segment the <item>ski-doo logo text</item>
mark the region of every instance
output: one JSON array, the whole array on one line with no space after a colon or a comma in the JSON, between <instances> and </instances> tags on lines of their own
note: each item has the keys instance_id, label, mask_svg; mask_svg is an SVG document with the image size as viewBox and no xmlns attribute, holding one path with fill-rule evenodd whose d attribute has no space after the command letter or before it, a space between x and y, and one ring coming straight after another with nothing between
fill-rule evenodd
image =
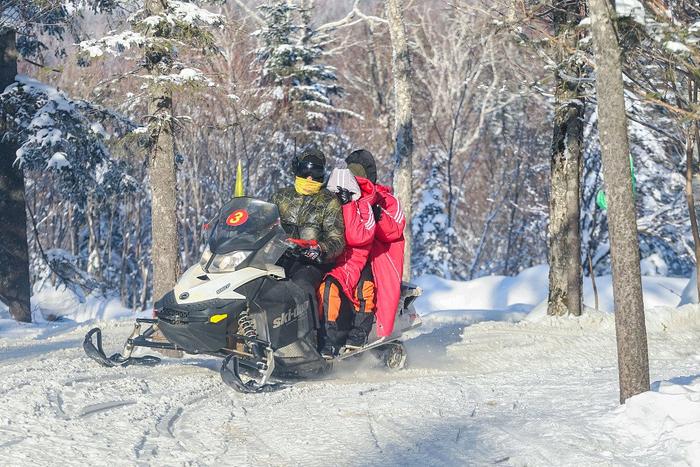
<instances>
[{"instance_id":1,"label":"ski-doo logo text","mask_svg":"<svg viewBox=\"0 0 700 467\"><path fill-rule=\"evenodd\" d=\"M292 321L298 319L302 315L304 308L303 306L297 306L296 308L290 311L282 313L281 315L273 320L272 325L273 328L277 328Z\"/></svg>"},{"instance_id":2,"label":"ski-doo logo text","mask_svg":"<svg viewBox=\"0 0 700 467\"><path fill-rule=\"evenodd\" d=\"M231 284L229 283L224 286L216 290L216 294L220 294L222 292L226 290L230 287Z\"/></svg>"}]
</instances>

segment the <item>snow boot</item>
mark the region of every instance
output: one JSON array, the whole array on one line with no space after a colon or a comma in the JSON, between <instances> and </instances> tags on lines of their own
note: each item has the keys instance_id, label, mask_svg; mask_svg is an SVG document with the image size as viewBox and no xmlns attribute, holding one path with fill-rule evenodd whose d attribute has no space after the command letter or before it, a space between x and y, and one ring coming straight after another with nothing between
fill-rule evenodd
<instances>
[{"instance_id":1,"label":"snow boot","mask_svg":"<svg viewBox=\"0 0 700 467\"><path fill-rule=\"evenodd\" d=\"M338 355L340 348L339 341L341 336L336 323L334 322L326 322L326 330L323 347L322 347L320 352L322 357L326 359L331 359Z\"/></svg>"},{"instance_id":2,"label":"snow boot","mask_svg":"<svg viewBox=\"0 0 700 467\"><path fill-rule=\"evenodd\" d=\"M356 347L363 347L368 343L368 339L374 323L374 312L369 313L363 312L356 312L354 316L353 328L349 332L346 343L347 346Z\"/></svg>"}]
</instances>

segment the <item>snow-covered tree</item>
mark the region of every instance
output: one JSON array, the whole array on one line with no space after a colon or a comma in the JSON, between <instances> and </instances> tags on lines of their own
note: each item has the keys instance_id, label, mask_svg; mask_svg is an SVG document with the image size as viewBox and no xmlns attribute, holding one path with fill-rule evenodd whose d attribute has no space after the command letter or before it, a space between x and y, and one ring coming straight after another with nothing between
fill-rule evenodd
<instances>
[{"instance_id":1,"label":"snow-covered tree","mask_svg":"<svg viewBox=\"0 0 700 467\"><path fill-rule=\"evenodd\" d=\"M299 31L299 26L294 23L293 12L298 10L298 6L287 0L277 0L258 6L264 21L264 26L253 33L260 40L261 45L255 52L255 60L259 65L259 85L264 88L272 88L273 96L279 100L289 99L285 92L293 85L296 78L294 74L297 57L297 51L294 45L294 35Z\"/></svg>"},{"instance_id":2,"label":"snow-covered tree","mask_svg":"<svg viewBox=\"0 0 700 467\"><path fill-rule=\"evenodd\" d=\"M455 244L453 230L448 224L448 217L445 191L447 186L444 157L434 157L426 182L418 191L418 200L415 204L414 216L411 222L411 227L413 236L412 263L412 271L414 275L433 274L450 279L452 276L450 244Z\"/></svg>"},{"instance_id":3,"label":"snow-covered tree","mask_svg":"<svg viewBox=\"0 0 700 467\"><path fill-rule=\"evenodd\" d=\"M271 108L271 115L283 121L280 128L300 145L324 143L328 134L332 133L329 128L341 114L356 116L353 112L337 107L331 99L342 94L342 88L338 85L335 67L322 63L326 55L325 48L332 41L328 34L317 29L312 25L313 2L296 3L288 0L273 0L259 7L265 25L254 33L262 44L256 51L255 62L258 66L259 76L258 84L271 101L266 106Z\"/></svg>"},{"instance_id":4,"label":"snow-covered tree","mask_svg":"<svg viewBox=\"0 0 700 467\"><path fill-rule=\"evenodd\" d=\"M692 78L700 71L693 57L699 54L700 27L695 26L700 20L700 12L681 2L670 2L664 7L637 0L616 3L617 25L623 39L627 112L629 116L630 152L634 166L640 249L644 274L687 275L694 261L692 200L684 198L684 185L689 185L694 172L695 126L700 118L693 108L697 106L696 79ZM610 266L607 212L596 206L596 197L602 188L600 150L597 140L597 113L591 113L586 127L587 153L585 158L584 213L582 217L584 249L589 251L597 272L608 271ZM688 160L691 170L688 174Z\"/></svg>"},{"instance_id":5,"label":"snow-covered tree","mask_svg":"<svg viewBox=\"0 0 700 467\"><path fill-rule=\"evenodd\" d=\"M18 57L33 63L48 47L41 39L61 39L67 27L66 23L78 13L74 5L67 2L48 2L36 0L9 0L0 4L0 124L0 222L4 226L0 240L0 298L8 304L12 315L18 320L31 321L30 286L28 267L29 255L25 210L25 175L30 171L56 173L69 198L75 201L92 188L102 185L114 167L95 133L100 133L101 125L92 115L96 109L85 103L76 104L55 90L30 79L21 77L16 81ZM86 1L81 6L95 10L111 8L110 1ZM61 47L54 49L55 55L61 55L64 51ZM85 181L95 181L84 188L78 186ZM97 117L106 112L97 111ZM90 163L82 165L88 159Z\"/></svg>"},{"instance_id":6,"label":"snow-covered tree","mask_svg":"<svg viewBox=\"0 0 700 467\"><path fill-rule=\"evenodd\" d=\"M209 52L216 50L212 30L224 26L224 17L200 7L197 3L177 0L145 0L126 20L122 28L103 37L80 42L82 57L85 62L108 54L134 60L138 65L138 70L129 74L140 80L142 93L135 98L147 101L147 142L151 196L151 215L157 222L151 222L153 278L153 297L158 299L175 285L179 271L179 246L176 210L177 202L177 188L174 131L177 124L186 117L176 117L173 108L173 90L185 86L214 86L213 82L200 70L181 59L182 53L188 49ZM134 2L126 1L121 2L127 10Z\"/></svg>"},{"instance_id":7,"label":"snow-covered tree","mask_svg":"<svg viewBox=\"0 0 700 467\"><path fill-rule=\"evenodd\" d=\"M306 130L311 131L323 131L332 123L331 117L338 113L339 109L333 106L332 97L341 95L342 89L337 83L336 71L334 67L319 62L324 58L326 46L331 42L331 38L327 34L315 29L312 23L313 8L311 3L301 6L299 11L301 19L300 36L297 40L298 68L298 84L291 89L291 100L299 107L306 122Z\"/></svg>"},{"instance_id":8,"label":"snow-covered tree","mask_svg":"<svg viewBox=\"0 0 700 467\"><path fill-rule=\"evenodd\" d=\"M96 200L101 200L127 192L135 187L135 180L125 172L125 163L113 160L105 142L113 135L106 131L104 125L111 122L116 136L134 127L132 123L108 110L85 101L72 99L63 92L29 77L18 75L15 83L7 87L0 97L0 106L5 116L4 142L11 141L18 146L15 162L22 169L48 176L54 176L64 197L78 205L84 206L89 195Z\"/></svg>"}]
</instances>

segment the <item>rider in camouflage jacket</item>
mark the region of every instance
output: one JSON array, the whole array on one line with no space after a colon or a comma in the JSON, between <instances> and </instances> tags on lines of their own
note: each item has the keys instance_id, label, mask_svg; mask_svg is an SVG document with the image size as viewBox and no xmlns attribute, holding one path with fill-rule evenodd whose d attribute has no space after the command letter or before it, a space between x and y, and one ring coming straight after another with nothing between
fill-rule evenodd
<instances>
[{"instance_id":1,"label":"rider in camouflage jacket","mask_svg":"<svg viewBox=\"0 0 700 467\"><path fill-rule=\"evenodd\" d=\"M279 210L283 228L291 238L306 240L316 240L320 249L319 256L315 261L325 264L332 264L345 248L344 226L341 206L336 196L326 189L321 187L325 162L325 158L320 151L306 151L295 164L295 171L296 179L295 186L283 188L272 196L271 202L277 205ZM314 168L320 172L313 173ZM311 183L312 187L304 186ZM314 178L307 181L307 177Z\"/></svg>"}]
</instances>

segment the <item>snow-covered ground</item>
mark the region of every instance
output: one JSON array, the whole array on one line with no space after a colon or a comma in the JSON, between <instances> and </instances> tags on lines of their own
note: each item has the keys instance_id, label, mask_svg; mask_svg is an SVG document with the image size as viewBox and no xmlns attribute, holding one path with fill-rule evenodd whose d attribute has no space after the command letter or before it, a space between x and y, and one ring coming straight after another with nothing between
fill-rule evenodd
<instances>
[{"instance_id":1,"label":"snow-covered ground","mask_svg":"<svg viewBox=\"0 0 700 467\"><path fill-rule=\"evenodd\" d=\"M93 319L105 316L95 304L75 304L81 317L71 314L63 322L20 325L10 321L5 310L0 312L0 465L125 465L545 465L700 465L700 308L692 304L676 308L687 279L645 278L652 389L619 406L614 328L608 278L598 278L601 311L588 310L582 318L547 318L537 306L546 296L546 268L529 269L516 278L489 277L466 283L453 283L426 276L418 281L427 293L417 302L426 325L408 339L410 369L388 374L369 357L341 365L324 379L302 382L280 392L240 396L220 383L217 359L191 356L180 360L168 360L158 367L101 368L82 355L81 342ZM102 321L107 351L118 350L131 328L121 309L109 301L102 311L111 310L110 319ZM65 300L54 297L43 301L44 313ZM587 294L586 305L594 305Z\"/></svg>"}]
</instances>

